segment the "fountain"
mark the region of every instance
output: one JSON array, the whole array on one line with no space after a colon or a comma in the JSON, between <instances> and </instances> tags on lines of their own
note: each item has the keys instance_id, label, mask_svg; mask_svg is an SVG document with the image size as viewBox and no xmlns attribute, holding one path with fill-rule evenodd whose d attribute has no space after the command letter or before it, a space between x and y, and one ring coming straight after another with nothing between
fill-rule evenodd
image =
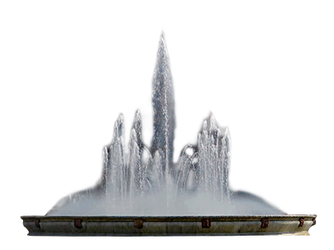
<instances>
[{"instance_id":1,"label":"fountain","mask_svg":"<svg viewBox=\"0 0 334 250\"><path fill-rule=\"evenodd\" d=\"M153 80L153 88L152 101L154 114L153 135L151 147L147 147L142 141L142 123L140 111L136 112L131 130L129 144L125 146L124 137L124 119L122 113L115 123L112 142L103 148L103 170L101 178L96 186L70 195L61 200L44 216L22 216L24 225L29 231L29 235L79 235L83 236L106 235L229 235L262 234L308 234L308 229L315 224L316 215L288 215L256 196L246 192L231 190L229 186L230 150L230 136L228 128L219 127L212 113L204 121L195 145L188 144L184 147L177 162L173 162L174 149L173 144L176 125L173 84L169 59L164 34L161 34Z\"/></svg>"}]
</instances>

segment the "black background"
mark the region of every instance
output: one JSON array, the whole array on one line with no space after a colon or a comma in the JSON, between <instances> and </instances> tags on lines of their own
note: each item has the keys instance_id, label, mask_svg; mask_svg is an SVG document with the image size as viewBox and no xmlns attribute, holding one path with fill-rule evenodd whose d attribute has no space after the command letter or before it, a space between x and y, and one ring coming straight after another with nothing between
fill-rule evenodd
<instances>
[{"instance_id":1,"label":"black background","mask_svg":"<svg viewBox=\"0 0 334 250\"><path fill-rule=\"evenodd\" d=\"M181 140L191 137L200 115L211 105L222 122L229 122L232 126L235 138L235 183L254 187L279 201L290 211L301 209L319 209L320 171L321 146L318 141L319 115L314 101L318 94L317 83L324 69L319 66L320 49L317 45L317 31L311 24L295 22L263 22L254 18L251 22L239 23L235 19L225 23L215 22L211 25L199 23L178 24L157 19L146 24L99 23L91 20L83 21L57 19L44 23L31 17L29 21L20 23L11 38L8 50L10 56L7 63L12 95L8 104L11 116L5 121L10 127L10 175L14 180L16 209L13 216L23 210L45 210L59 194L75 186L84 184L92 180L98 166L98 149L109 137L111 121L118 109L132 110L133 104L140 103L146 95L152 56L159 25L163 22L168 29L176 71L181 105ZM89 168L94 171L88 176Z\"/></svg>"}]
</instances>

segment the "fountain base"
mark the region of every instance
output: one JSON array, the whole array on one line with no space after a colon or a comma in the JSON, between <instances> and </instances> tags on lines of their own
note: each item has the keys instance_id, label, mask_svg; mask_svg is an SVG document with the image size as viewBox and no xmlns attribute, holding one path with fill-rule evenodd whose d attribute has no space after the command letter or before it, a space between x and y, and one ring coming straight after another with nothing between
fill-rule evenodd
<instances>
[{"instance_id":1,"label":"fountain base","mask_svg":"<svg viewBox=\"0 0 334 250\"><path fill-rule=\"evenodd\" d=\"M23 224L28 230L30 236L191 236L195 236L251 235L284 235L288 234L299 235L309 235L308 231L311 226L315 225L316 220L316 215L278 215L232 216L171 216L167 217L159 216L140 217L136 216L72 216L22 216Z\"/></svg>"}]
</instances>

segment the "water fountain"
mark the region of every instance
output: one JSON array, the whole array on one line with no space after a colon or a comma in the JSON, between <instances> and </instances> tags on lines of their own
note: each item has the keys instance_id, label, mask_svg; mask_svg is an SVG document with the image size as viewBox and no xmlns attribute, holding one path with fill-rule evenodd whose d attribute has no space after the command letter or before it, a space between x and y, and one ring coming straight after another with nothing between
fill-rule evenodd
<instances>
[{"instance_id":1,"label":"water fountain","mask_svg":"<svg viewBox=\"0 0 334 250\"><path fill-rule=\"evenodd\" d=\"M230 163L230 136L228 128L219 127L212 113L205 119L199 133L196 145L186 144L180 155L177 163L173 163L174 147L175 113L173 83L164 35L162 34L160 40L153 80L153 89L152 100L154 115L154 131L150 149L142 141L142 124L140 112L136 111L130 135L129 144L126 148L124 141L124 119L122 113L115 123L113 137L111 143L103 148L103 174L96 186L65 197L44 216L22 216L24 225L29 231L29 235L78 235L82 236L107 235L233 235L256 234L308 234L308 229L315 224L316 215L288 215L256 196L246 192L230 190L228 178Z\"/></svg>"}]
</instances>

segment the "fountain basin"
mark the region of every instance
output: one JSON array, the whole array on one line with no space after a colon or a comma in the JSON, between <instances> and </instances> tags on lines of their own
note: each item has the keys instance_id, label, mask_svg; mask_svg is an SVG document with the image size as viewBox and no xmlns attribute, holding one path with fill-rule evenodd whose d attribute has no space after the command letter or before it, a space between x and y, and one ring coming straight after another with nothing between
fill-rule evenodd
<instances>
[{"instance_id":1,"label":"fountain basin","mask_svg":"<svg viewBox=\"0 0 334 250\"><path fill-rule=\"evenodd\" d=\"M232 216L228 215L224 216L149 216L54 216L22 216L23 224L29 232L28 235L35 236L191 236L195 236L251 235L309 235L308 231L316 222L316 215L302 214L294 215L276 215Z\"/></svg>"}]
</instances>

